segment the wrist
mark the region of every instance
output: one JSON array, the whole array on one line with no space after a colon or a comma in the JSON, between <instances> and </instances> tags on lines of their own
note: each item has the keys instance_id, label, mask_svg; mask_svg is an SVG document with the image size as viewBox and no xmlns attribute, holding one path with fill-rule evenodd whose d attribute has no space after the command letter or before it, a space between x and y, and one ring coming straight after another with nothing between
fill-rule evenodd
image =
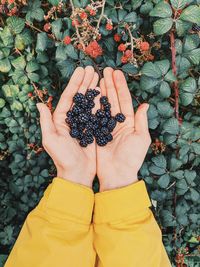
<instances>
[{"instance_id":1,"label":"wrist","mask_svg":"<svg viewBox=\"0 0 200 267\"><path fill-rule=\"evenodd\" d=\"M130 185L139 181L137 175L134 176L129 179L124 179L123 177L116 179L109 179L109 178L105 180L106 179L102 180L100 178L100 187L99 192L107 191L108 190L112 190L124 187Z\"/></svg>"},{"instance_id":2,"label":"wrist","mask_svg":"<svg viewBox=\"0 0 200 267\"><path fill-rule=\"evenodd\" d=\"M88 177L83 174L79 174L75 172L71 173L69 171L65 170L59 170L58 168L57 173L57 177L59 177L71 182L78 184L80 184L86 186L90 188L92 188L92 179L87 178L85 177Z\"/></svg>"}]
</instances>

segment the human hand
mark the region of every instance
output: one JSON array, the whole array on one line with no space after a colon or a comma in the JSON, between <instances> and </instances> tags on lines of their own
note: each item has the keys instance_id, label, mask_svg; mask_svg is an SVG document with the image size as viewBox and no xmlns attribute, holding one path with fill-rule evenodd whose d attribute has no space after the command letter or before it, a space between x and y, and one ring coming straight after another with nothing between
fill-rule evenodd
<instances>
[{"instance_id":1,"label":"human hand","mask_svg":"<svg viewBox=\"0 0 200 267\"><path fill-rule=\"evenodd\" d=\"M57 170L57 176L71 181L77 183L92 187L92 183L96 172L96 152L95 143L91 144L85 148L81 147L77 141L69 135L69 126L65 123L66 114L72 105L73 97L77 92L85 93L88 88L96 88L99 79L98 75L91 66L87 66L86 68L78 67L74 72L67 86L61 95L60 99L55 110L52 115L48 107L42 103L37 104L40 110L40 121L42 133L42 143L44 148L53 160Z\"/></svg>"},{"instance_id":2,"label":"human hand","mask_svg":"<svg viewBox=\"0 0 200 267\"><path fill-rule=\"evenodd\" d=\"M97 146L97 173L100 184L100 191L103 191L125 186L138 181L137 174L143 162L148 149L151 142L151 138L148 129L148 124L147 115L148 105L146 102L140 106L135 115L134 112L131 96L123 73L119 70L114 71L111 67L104 68L104 78L100 80L101 96L107 96L111 105L111 112L113 116L120 112L121 112L126 116L126 120L123 123L117 124L113 132L113 140L104 147Z\"/></svg>"}]
</instances>

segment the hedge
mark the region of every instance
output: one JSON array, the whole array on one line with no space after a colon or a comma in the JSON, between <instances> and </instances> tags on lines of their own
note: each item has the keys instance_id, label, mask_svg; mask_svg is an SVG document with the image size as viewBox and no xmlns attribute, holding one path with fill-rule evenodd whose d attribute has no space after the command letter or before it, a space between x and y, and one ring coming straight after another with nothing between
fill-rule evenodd
<instances>
[{"instance_id":1,"label":"hedge","mask_svg":"<svg viewBox=\"0 0 200 267\"><path fill-rule=\"evenodd\" d=\"M42 146L38 112L36 108L36 102L44 102L53 111L72 73L77 66L93 65L101 78L103 67L110 66L115 69L120 69L125 73L132 97L135 110L143 102L149 102L148 117L152 143L139 174L145 181L153 204L152 209L163 234L163 242L173 266L199 266L200 184L200 37L200 0L122 0L101 0L97 1L81 0L50 0L46 1L8 0L0 0L0 11L0 167L1 171L0 188L0 265L2 266L16 239L27 215L38 203L48 185L57 174L53 162ZM96 177L93 187L94 191L98 192L98 181Z\"/></svg>"}]
</instances>

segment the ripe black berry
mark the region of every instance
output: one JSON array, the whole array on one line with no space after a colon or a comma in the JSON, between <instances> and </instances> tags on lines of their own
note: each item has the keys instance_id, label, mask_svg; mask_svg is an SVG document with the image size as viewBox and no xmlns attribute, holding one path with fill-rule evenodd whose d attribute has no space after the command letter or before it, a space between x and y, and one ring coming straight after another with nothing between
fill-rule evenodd
<instances>
[{"instance_id":1,"label":"ripe black berry","mask_svg":"<svg viewBox=\"0 0 200 267\"><path fill-rule=\"evenodd\" d=\"M106 126L107 124L109 119L107 117L103 117L100 121L100 123L102 126Z\"/></svg>"},{"instance_id":2,"label":"ripe black berry","mask_svg":"<svg viewBox=\"0 0 200 267\"><path fill-rule=\"evenodd\" d=\"M107 137L101 136L100 136L96 138L96 141L99 146L105 146L108 142L106 138Z\"/></svg>"},{"instance_id":3,"label":"ripe black berry","mask_svg":"<svg viewBox=\"0 0 200 267\"><path fill-rule=\"evenodd\" d=\"M88 121L89 117L87 114L83 113L81 113L81 115L80 113L78 117L80 122L81 123L86 123Z\"/></svg>"},{"instance_id":4,"label":"ripe black berry","mask_svg":"<svg viewBox=\"0 0 200 267\"><path fill-rule=\"evenodd\" d=\"M100 99L100 103L103 105L107 104L108 102L108 98L106 96L102 96Z\"/></svg>"},{"instance_id":5,"label":"ripe black berry","mask_svg":"<svg viewBox=\"0 0 200 267\"><path fill-rule=\"evenodd\" d=\"M126 118L122 113L119 113L115 115L115 120L120 123L124 122Z\"/></svg>"},{"instance_id":6,"label":"ripe black berry","mask_svg":"<svg viewBox=\"0 0 200 267\"><path fill-rule=\"evenodd\" d=\"M110 133L108 128L106 127L102 127L101 129L101 133L105 135L108 135Z\"/></svg>"},{"instance_id":7,"label":"ripe black berry","mask_svg":"<svg viewBox=\"0 0 200 267\"><path fill-rule=\"evenodd\" d=\"M107 141L110 142L114 139L113 138L112 134L108 134L106 137Z\"/></svg>"},{"instance_id":8,"label":"ripe black berry","mask_svg":"<svg viewBox=\"0 0 200 267\"><path fill-rule=\"evenodd\" d=\"M114 130L115 127L117 122L116 121L113 117L108 121L107 128L108 128L110 132Z\"/></svg>"},{"instance_id":9,"label":"ripe black berry","mask_svg":"<svg viewBox=\"0 0 200 267\"><path fill-rule=\"evenodd\" d=\"M85 96L81 93L76 93L73 98L73 102L77 104L83 102L81 101L85 100Z\"/></svg>"},{"instance_id":10,"label":"ripe black berry","mask_svg":"<svg viewBox=\"0 0 200 267\"><path fill-rule=\"evenodd\" d=\"M103 110L99 109L96 111L96 116L99 118L103 118L105 116L105 112Z\"/></svg>"},{"instance_id":11,"label":"ripe black berry","mask_svg":"<svg viewBox=\"0 0 200 267\"><path fill-rule=\"evenodd\" d=\"M70 131L70 133L71 137L76 138L79 136L79 132L77 128L72 128Z\"/></svg>"},{"instance_id":12,"label":"ripe black berry","mask_svg":"<svg viewBox=\"0 0 200 267\"><path fill-rule=\"evenodd\" d=\"M88 144L86 139L84 138L80 140L80 143L79 141L80 146L85 147L87 147Z\"/></svg>"}]
</instances>

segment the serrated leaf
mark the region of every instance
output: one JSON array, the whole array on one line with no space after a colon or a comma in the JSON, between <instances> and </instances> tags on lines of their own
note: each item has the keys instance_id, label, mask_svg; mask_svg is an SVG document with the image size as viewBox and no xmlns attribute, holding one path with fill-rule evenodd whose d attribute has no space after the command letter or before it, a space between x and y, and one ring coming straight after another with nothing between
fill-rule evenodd
<instances>
[{"instance_id":1,"label":"serrated leaf","mask_svg":"<svg viewBox=\"0 0 200 267\"><path fill-rule=\"evenodd\" d=\"M32 60L28 62L26 67L26 71L29 72L33 72L39 69L39 66L37 62Z\"/></svg>"},{"instance_id":2,"label":"serrated leaf","mask_svg":"<svg viewBox=\"0 0 200 267\"><path fill-rule=\"evenodd\" d=\"M174 8L175 9L180 10L178 9L183 9L188 2L188 0L170 0L171 3Z\"/></svg>"},{"instance_id":3,"label":"serrated leaf","mask_svg":"<svg viewBox=\"0 0 200 267\"><path fill-rule=\"evenodd\" d=\"M161 102L158 102L157 107L158 112L163 118L167 118L171 117L174 113L174 109L172 107L169 102L165 101Z\"/></svg>"},{"instance_id":4,"label":"serrated leaf","mask_svg":"<svg viewBox=\"0 0 200 267\"><path fill-rule=\"evenodd\" d=\"M153 27L154 33L157 35L161 35L169 31L171 28L173 24L173 22L172 18L163 18L165 19L160 19L154 22Z\"/></svg>"},{"instance_id":5,"label":"serrated leaf","mask_svg":"<svg viewBox=\"0 0 200 267\"><path fill-rule=\"evenodd\" d=\"M148 91L153 88L155 88L155 86L159 84L160 81L158 79L154 79L154 78L142 75L140 81L140 85L142 90Z\"/></svg>"},{"instance_id":6,"label":"serrated leaf","mask_svg":"<svg viewBox=\"0 0 200 267\"><path fill-rule=\"evenodd\" d=\"M151 11L149 15L152 16L164 18L171 17L172 15L172 10L170 5L169 4L169 3L162 1L160 1Z\"/></svg>"},{"instance_id":7,"label":"serrated leaf","mask_svg":"<svg viewBox=\"0 0 200 267\"><path fill-rule=\"evenodd\" d=\"M193 64L198 65L200 64L200 48L196 49L195 49L189 52L185 53L185 55Z\"/></svg>"},{"instance_id":8,"label":"serrated leaf","mask_svg":"<svg viewBox=\"0 0 200 267\"><path fill-rule=\"evenodd\" d=\"M179 169L182 165L182 162L179 160L175 158L171 158L170 161L170 171L175 171Z\"/></svg>"},{"instance_id":9,"label":"serrated leaf","mask_svg":"<svg viewBox=\"0 0 200 267\"><path fill-rule=\"evenodd\" d=\"M26 63L24 56L21 56L11 61L11 64L17 69L21 69L22 71L25 67Z\"/></svg>"},{"instance_id":10,"label":"serrated leaf","mask_svg":"<svg viewBox=\"0 0 200 267\"><path fill-rule=\"evenodd\" d=\"M13 103L11 105L11 109L14 110L22 111L23 109L23 107L21 103L17 100L13 101Z\"/></svg>"},{"instance_id":11,"label":"serrated leaf","mask_svg":"<svg viewBox=\"0 0 200 267\"><path fill-rule=\"evenodd\" d=\"M165 169L158 167L154 165L152 165L149 167L149 171L154 174L159 175L161 175L165 173L166 172Z\"/></svg>"},{"instance_id":12,"label":"serrated leaf","mask_svg":"<svg viewBox=\"0 0 200 267\"><path fill-rule=\"evenodd\" d=\"M1 60L0 61L0 72L6 73L10 71L11 67L10 60L9 62L8 58L6 58Z\"/></svg>"},{"instance_id":13,"label":"serrated leaf","mask_svg":"<svg viewBox=\"0 0 200 267\"><path fill-rule=\"evenodd\" d=\"M155 61L154 65L158 67L160 70L163 76L164 75L165 75L169 69L170 67L170 63L168 59L164 59L166 60Z\"/></svg>"},{"instance_id":14,"label":"serrated leaf","mask_svg":"<svg viewBox=\"0 0 200 267\"><path fill-rule=\"evenodd\" d=\"M166 75L165 74L164 80L169 82L173 82L177 80L176 76L174 75L172 70L169 70Z\"/></svg>"},{"instance_id":15,"label":"serrated leaf","mask_svg":"<svg viewBox=\"0 0 200 267\"><path fill-rule=\"evenodd\" d=\"M179 133L179 124L177 119L175 118L171 118L167 120L166 120L164 124L163 125L163 132L168 132L166 133L174 134L174 135Z\"/></svg>"},{"instance_id":16,"label":"serrated leaf","mask_svg":"<svg viewBox=\"0 0 200 267\"><path fill-rule=\"evenodd\" d=\"M183 195L188 191L188 187L186 181L183 179L182 179L176 182L176 191L178 195Z\"/></svg>"},{"instance_id":17,"label":"serrated leaf","mask_svg":"<svg viewBox=\"0 0 200 267\"><path fill-rule=\"evenodd\" d=\"M184 81L181 85L181 90L186 91L184 92L195 93L197 89L197 87L196 80L194 78L190 77L185 80Z\"/></svg>"},{"instance_id":18,"label":"serrated leaf","mask_svg":"<svg viewBox=\"0 0 200 267\"><path fill-rule=\"evenodd\" d=\"M197 48L198 47L200 43L200 39L198 35L196 34L192 35L187 35L185 38L183 48L184 48L184 52L187 52Z\"/></svg>"},{"instance_id":19,"label":"serrated leaf","mask_svg":"<svg viewBox=\"0 0 200 267\"><path fill-rule=\"evenodd\" d=\"M191 199L196 202L197 201L198 201L200 195L199 194L195 189L191 188L190 189L191 195Z\"/></svg>"},{"instance_id":20,"label":"serrated leaf","mask_svg":"<svg viewBox=\"0 0 200 267\"><path fill-rule=\"evenodd\" d=\"M55 35L57 39L61 39L61 35L62 35L61 31L62 25L62 19L58 19L54 21L51 23L51 25L53 34Z\"/></svg>"},{"instance_id":21,"label":"serrated leaf","mask_svg":"<svg viewBox=\"0 0 200 267\"><path fill-rule=\"evenodd\" d=\"M69 77L73 72L75 68L75 65L73 61L65 60L63 61L61 61L56 64L61 73L63 78L69 78Z\"/></svg>"},{"instance_id":22,"label":"serrated leaf","mask_svg":"<svg viewBox=\"0 0 200 267\"><path fill-rule=\"evenodd\" d=\"M24 29L25 25L25 20L16 16L10 16L6 21L12 32L16 33L14 34L19 34Z\"/></svg>"},{"instance_id":23,"label":"serrated leaf","mask_svg":"<svg viewBox=\"0 0 200 267\"><path fill-rule=\"evenodd\" d=\"M156 78L160 78L162 74L160 69L154 64L152 62L148 62L146 63L145 63L141 70L141 73L149 77Z\"/></svg>"},{"instance_id":24,"label":"serrated leaf","mask_svg":"<svg viewBox=\"0 0 200 267\"><path fill-rule=\"evenodd\" d=\"M157 166L161 168L166 169L167 165L167 163L165 157L163 155L159 155L157 156L152 158L152 162Z\"/></svg>"},{"instance_id":25,"label":"serrated leaf","mask_svg":"<svg viewBox=\"0 0 200 267\"><path fill-rule=\"evenodd\" d=\"M126 22L130 22L131 23L132 22L133 23L137 21L137 16L136 12L132 11L134 12L131 12L127 15L125 16L123 20Z\"/></svg>"},{"instance_id":26,"label":"serrated leaf","mask_svg":"<svg viewBox=\"0 0 200 267\"><path fill-rule=\"evenodd\" d=\"M183 106L187 106L192 103L192 102L194 98L194 94L188 93L187 93L183 92L185 93L180 93L180 99L181 103Z\"/></svg>"},{"instance_id":27,"label":"serrated leaf","mask_svg":"<svg viewBox=\"0 0 200 267\"><path fill-rule=\"evenodd\" d=\"M122 66L122 70L126 73L133 74L137 74L138 72L138 68L133 65L134 64L129 63L127 64L126 64Z\"/></svg>"},{"instance_id":28,"label":"serrated leaf","mask_svg":"<svg viewBox=\"0 0 200 267\"><path fill-rule=\"evenodd\" d=\"M70 44L65 47L65 51L70 58L74 59L78 59L78 55L77 50L75 50L74 46Z\"/></svg>"},{"instance_id":29,"label":"serrated leaf","mask_svg":"<svg viewBox=\"0 0 200 267\"><path fill-rule=\"evenodd\" d=\"M183 10L183 11L180 16L180 20L181 19L185 21L188 21L193 23L200 24L200 7L196 5L191 5L189 6Z\"/></svg>"},{"instance_id":30,"label":"serrated leaf","mask_svg":"<svg viewBox=\"0 0 200 267\"><path fill-rule=\"evenodd\" d=\"M169 184L170 180L170 176L168 174L164 174L166 175L163 175L158 179L157 184L162 188L167 188Z\"/></svg>"},{"instance_id":31,"label":"serrated leaf","mask_svg":"<svg viewBox=\"0 0 200 267\"><path fill-rule=\"evenodd\" d=\"M48 38L45 32L41 32L43 33L38 33L37 36L36 51L40 51L40 52L44 51L47 47L48 42Z\"/></svg>"},{"instance_id":32,"label":"serrated leaf","mask_svg":"<svg viewBox=\"0 0 200 267\"><path fill-rule=\"evenodd\" d=\"M19 86L17 85L3 85L2 88L2 90L6 98L12 98L16 97L19 93Z\"/></svg>"},{"instance_id":33,"label":"serrated leaf","mask_svg":"<svg viewBox=\"0 0 200 267\"><path fill-rule=\"evenodd\" d=\"M3 108L5 105L5 100L2 98L0 98L0 108Z\"/></svg>"},{"instance_id":34,"label":"serrated leaf","mask_svg":"<svg viewBox=\"0 0 200 267\"><path fill-rule=\"evenodd\" d=\"M39 82L40 78L40 76L36 73L31 73L31 72L27 74L28 78L32 81L35 82Z\"/></svg>"},{"instance_id":35,"label":"serrated leaf","mask_svg":"<svg viewBox=\"0 0 200 267\"><path fill-rule=\"evenodd\" d=\"M171 94L171 89L169 85L166 81L162 81L160 85L159 92L160 90L160 95L164 98L168 98Z\"/></svg>"}]
</instances>

